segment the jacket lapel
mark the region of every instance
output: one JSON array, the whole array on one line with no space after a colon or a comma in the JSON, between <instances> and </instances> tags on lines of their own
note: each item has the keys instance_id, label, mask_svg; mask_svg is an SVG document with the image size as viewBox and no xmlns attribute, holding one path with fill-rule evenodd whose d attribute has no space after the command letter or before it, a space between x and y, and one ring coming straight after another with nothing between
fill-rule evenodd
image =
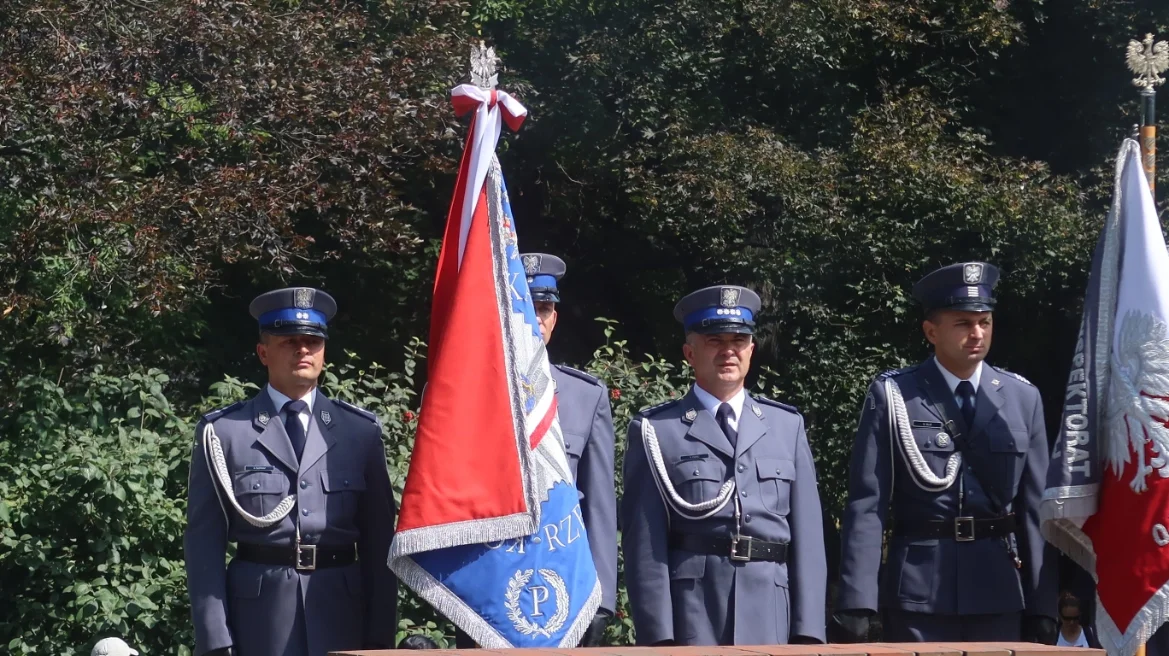
<instances>
[{"instance_id":1,"label":"jacket lapel","mask_svg":"<svg viewBox=\"0 0 1169 656\"><path fill-rule=\"evenodd\" d=\"M686 434L730 458L734 458L734 450L713 416L700 404L692 388L683 399L683 421L691 424Z\"/></svg>"},{"instance_id":2,"label":"jacket lapel","mask_svg":"<svg viewBox=\"0 0 1169 656\"><path fill-rule=\"evenodd\" d=\"M259 445L267 451L290 471L297 471L297 460L289 438L286 433L280 418L278 409L274 407L269 394L265 385L253 400L252 404L253 412L253 426L259 434L257 438Z\"/></svg>"},{"instance_id":3,"label":"jacket lapel","mask_svg":"<svg viewBox=\"0 0 1169 656\"><path fill-rule=\"evenodd\" d=\"M302 474L317 463L336 442L337 438L333 431L340 415L333 403L318 390L315 394L312 413L310 417L304 450L299 470Z\"/></svg>"},{"instance_id":4,"label":"jacket lapel","mask_svg":"<svg viewBox=\"0 0 1169 656\"><path fill-rule=\"evenodd\" d=\"M763 410L748 394L744 400L741 415L738 421L738 434L736 444L736 458L745 453L767 433L767 426L763 419Z\"/></svg>"},{"instance_id":5,"label":"jacket lapel","mask_svg":"<svg viewBox=\"0 0 1169 656\"><path fill-rule=\"evenodd\" d=\"M976 397L975 416L970 431L971 435L982 434L990 421L1000 410L1004 402L1002 394L1003 387L996 371L992 368L983 364L982 375Z\"/></svg>"}]
</instances>

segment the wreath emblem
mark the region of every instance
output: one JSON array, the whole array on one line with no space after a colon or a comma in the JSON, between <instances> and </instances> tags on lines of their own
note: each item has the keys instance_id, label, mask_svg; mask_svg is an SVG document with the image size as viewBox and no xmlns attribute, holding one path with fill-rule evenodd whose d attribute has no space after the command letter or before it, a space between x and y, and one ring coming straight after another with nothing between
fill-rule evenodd
<instances>
[{"instance_id":1,"label":"wreath emblem","mask_svg":"<svg viewBox=\"0 0 1169 656\"><path fill-rule=\"evenodd\" d=\"M556 597L556 611L543 627L527 618L520 607L520 596L524 587L530 582L535 572L533 569L517 570L509 582L505 596L505 607L509 617L517 631L526 636L537 635L549 638L563 627L567 619L569 611L569 597L565 582L553 570L541 568L538 572L554 590Z\"/></svg>"}]
</instances>

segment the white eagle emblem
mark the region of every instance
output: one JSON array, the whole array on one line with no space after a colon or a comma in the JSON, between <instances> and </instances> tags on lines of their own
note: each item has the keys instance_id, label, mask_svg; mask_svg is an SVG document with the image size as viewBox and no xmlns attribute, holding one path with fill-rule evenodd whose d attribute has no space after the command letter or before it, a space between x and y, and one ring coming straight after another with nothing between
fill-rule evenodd
<instances>
[{"instance_id":1,"label":"white eagle emblem","mask_svg":"<svg viewBox=\"0 0 1169 656\"><path fill-rule=\"evenodd\" d=\"M1146 478L1155 468L1161 478L1169 478L1169 384L1169 337L1165 323L1150 314L1138 311L1131 311L1124 317L1113 358L1105 430L1105 459L1118 477L1130 460L1130 453L1135 451L1137 458L1137 471L1129 486L1138 494L1148 488ZM1155 456L1146 465L1146 444Z\"/></svg>"},{"instance_id":2,"label":"white eagle emblem","mask_svg":"<svg viewBox=\"0 0 1169 656\"><path fill-rule=\"evenodd\" d=\"M964 282L969 285L976 284L982 280L983 269L982 265L978 263L969 263L964 265L963 272Z\"/></svg>"},{"instance_id":3,"label":"white eagle emblem","mask_svg":"<svg viewBox=\"0 0 1169 656\"><path fill-rule=\"evenodd\" d=\"M294 304L296 308L304 309L308 309L312 308L315 295L315 291L310 288L297 288L294 293Z\"/></svg>"},{"instance_id":4,"label":"white eagle emblem","mask_svg":"<svg viewBox=\"0 0 1169 656\"><path fill-rule=\"evenodd\" d=\"M738 305L740 294L740 290L732 287L724 287L721 291L721 296L720 303L723 308L732 308Z\"/></svg>"},{"instance_id":5,"label":"white eagle emblem","mask_svg":"<svg viewBox=\"0 0 1169 656\"><path fill-rule=\"evenodd\" d=\"M526 274L533 275L539 271L540 259L538 255L525 255L523 258L523 264Z\"/></svg>"}]
</instances>

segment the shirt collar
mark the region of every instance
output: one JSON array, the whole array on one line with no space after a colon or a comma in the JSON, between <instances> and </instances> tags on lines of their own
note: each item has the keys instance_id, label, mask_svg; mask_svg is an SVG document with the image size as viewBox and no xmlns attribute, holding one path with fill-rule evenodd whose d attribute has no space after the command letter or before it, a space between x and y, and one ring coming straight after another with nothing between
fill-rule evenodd
<instances>
[{"instance_id":1,"label":"shirt collar","mask_svg":"<svg viewBox=\"0 0 1169 656\"><path fill-rule=\"evenodd\" d=\"M276 410L278 412L282 411L285 404L293 399L280 392L270 385L267 385L266 388ZM315 387L307 392L300 400L304 400L307 406L306 410L311 415L316 391Z\"/></svg>"},{"instance_id":2,"label":"shirt collar","mask_svg":"<svg viewBox=\"0 0 1169 656\"><path fill-rule=\"evenodd\" d=\"M956 395L956 389L958 385L962 380L945 368L935 357L933 361L946 381L952 393ZM980 362L978 366L968 380L971 384L976 394L978 392L982 370L985 365Z\"/></svg>"},{"instance_id":3,"label":"shirt collar","mask_svg":"<svg viewBox=\"0 0 1169 656\"><path fill-rule=\"evenodd\" d=\"M696 397L703 406L712 416L716 416L717 411L719 407L723 402L703 389L696 383L692 388ZM731 399L726 402L731 406L736 422L741 416L743 406L745 402L745 389L741 388Z\"/></svg>"}]
</instances>

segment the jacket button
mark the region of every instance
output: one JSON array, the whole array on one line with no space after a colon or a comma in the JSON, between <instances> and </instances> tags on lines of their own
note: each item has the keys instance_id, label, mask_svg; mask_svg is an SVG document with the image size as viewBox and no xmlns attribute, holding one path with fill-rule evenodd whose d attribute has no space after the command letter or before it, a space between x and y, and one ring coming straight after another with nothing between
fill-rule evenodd
<instances>
[{"instance_id":1,"label":"jacket button","mask_svg":"<svg viewBox=\"0 0 1169 656\"><path fill-rule=\"evenodd\" d=\"M307 517L310 513L311 512L307 509L302 509L302 515Z\"/></svg>"},{"instance_id":2,"label":"jacket button","mask_svg":"<svg viewBox=\"0 0 1169 656\"><path fill-rule=\"evenodd\" d=\"M783 472L779 469L777 469L776 472L777 475L781 475L782 473Z\"/></svg>"},{"instance_id":3,"label":"jacket button","mask_svg":"<svg viewBox=\"0 0 1169 656\"><path fill-rule=\"evenodd\" d=\"M739 464L737 468L738 471L741 472L745 471L745 467L743 464Z\"/></svg>"},{"instance_id":4,"label":"jacket button","mask_svg":"<svg viewBox=\"0 0 1169 656\"><path fill-rule=\"evenodd\" d=\"M258 483L253 484L253 489L256 490L260 488L260 484Z\"/></svg>"},{"instance_id":5,"label":"jacket button","mask_svg":"<svg viewBox=\"0 0 1169 656\"><path fill-rule=\"evenodd\" d=\"M741 491L741 496L745 498L745 497L749 496L748 495L747 491L743 490L745 491Z\"/></svg>"},{"instance_id":6,"label":"jacket button","mask_svg":"<svg viewBox=\"0 0 1169 656\"><path fill-rule=\"evenodd\" d=\"M308 486L308 482L305 480L301 480L300 485L301 489L306 489Z\"/></svg>"},{"instance_id":7,"label":"jacket button","mask_svg":"<svg viewBox=\"0 0 1169 656\"><path fill-rule=\"evenodd\" d=\"M695 469L692 475L697 476L701 473L700 472L698 469Z\"/></svg>"},{"instance_id":8,"label":"jacket button","mask_svg":"<svg viewBox=\"0 0 1169 656\"><path fill-rule=\"evenodd\" d=\"M348 480L344 480L344 486L348 487L350 485L350 481Z\"/></svg>"},{"instance_id":9,"label":"jacket button","mask_svg":"<svg viewBox=\"0 0 1169 656\"><path fill-rule=\"evenodd\" d=\"M750 514L746 514L744 517L745 522L749 523L751 520L751 516Z\"/></svg>"}]
</instances>

